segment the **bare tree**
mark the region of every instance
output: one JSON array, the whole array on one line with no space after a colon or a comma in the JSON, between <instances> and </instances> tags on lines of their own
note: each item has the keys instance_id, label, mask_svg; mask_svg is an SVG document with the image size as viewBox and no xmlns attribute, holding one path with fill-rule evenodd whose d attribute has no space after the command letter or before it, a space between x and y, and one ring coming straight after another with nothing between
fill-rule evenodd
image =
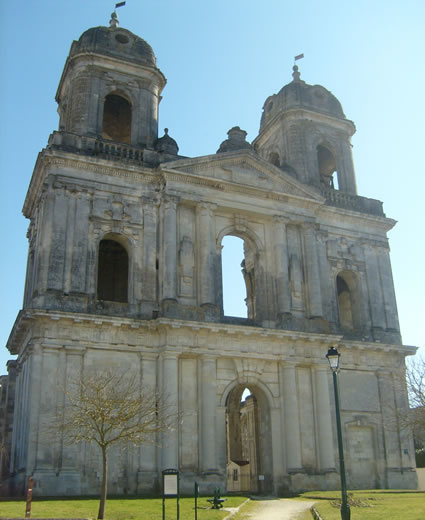
<instances>
[{"instance_id":1,"label":"bare tree","mask_svg":"<svg viewBox=\"0 0 425 520\"><path fill-rule=\"evenodd\" d=\"M408 360L406 368L406 378L410 409L408 415L403 419L413 432L416 444L425 449L425 359L417 356Z\"/></svg>"},{"instance_id":2,"label":"bare tree","mask_svg":"<svg viewBox=\"0 0 425 520\"><path fill-rule=\"evenodd\" d=\"M54 430L63 434L64 442L68 444L83 443L94 443L101 449L102 463L102 480L98 519L104 519L107 491L108 450L111 445L128 443L135 445L155 442L156 434L171 430L176 421L176 413L165 401L164 396L158 395L152 388L140 386L138 378L127 373L115 373L109 371L93 373L78 381L73 381L65 393L65 404L62 416L56 420Z\"/></svg>"}]
</instances>

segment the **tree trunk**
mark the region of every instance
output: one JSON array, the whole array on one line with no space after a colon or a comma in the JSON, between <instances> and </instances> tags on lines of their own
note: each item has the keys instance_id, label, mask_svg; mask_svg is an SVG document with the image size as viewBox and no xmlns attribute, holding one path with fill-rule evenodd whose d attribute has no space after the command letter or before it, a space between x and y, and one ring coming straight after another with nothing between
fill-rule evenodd
<instances>
[{"instance_id":1,"label":"tree trunk","mask_svg":"<svg viewBox=\"0 0 425 520\"><path fill-rule=\"evenodd\" d=\"M102 479L101 492L99 508L98 516L98 520L103 520L104 518L105 506L107 494L107 455L106 451L107 451L106 447L101 447L102 451Z\"/></svg>"}]
</instances>

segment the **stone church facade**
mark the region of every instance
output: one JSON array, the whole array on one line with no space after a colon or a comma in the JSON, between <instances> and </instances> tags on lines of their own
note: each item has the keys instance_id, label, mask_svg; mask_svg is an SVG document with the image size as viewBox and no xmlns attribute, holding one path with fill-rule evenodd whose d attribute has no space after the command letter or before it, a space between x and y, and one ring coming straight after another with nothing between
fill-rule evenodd
<instances>
[{"instance_id":1,"label":"stone church facade","mask_svg":"<svg viewBox=\"0 0 425 520\"><path fill-rule=\"evenodd\" d=\"M258 136L249 144L244 131L234 126L215 154L192 158L179 156L177 143L167 133L158 139L158 106L165 79L147 42L118 25L114 17L109 27L91 28L72 44L57 91L60 122L37 159L22 212L29 220L29 250L24 302L8 341L9 352L17 355L13 431L10 441L9 490L22 493L25 479L32 475L39 495L96 494L100 480L100 459L95 447L51 443L42 427L65 406L59 387L96 369L113 369L135 373L141 383L168 395L181 420L158 444L111 450L109 489L111 493L140 493L158 489L161 469L179 468L182 490L191 492L196 479L204 491L226 487L226 464L241 457L239 402L245 387L254 395L256 410L256 461L250 461L257 474L259 491L278 494L287 490L339 488L333 383L325 355L331 345L342 353L341 408L348 480L350 488L416 488L412 437L395 426L397 410L407 406L405 391L395 391L395 381L404 368L404 358L416 349L402 346L386 234L396 223L384 214L381 202L357 195L350 140L356 128L345 116L338 100L324 87L305 83L294 65L293 80L265 102ZM234 318L223 315L222 239L230 234L244 240L243 275L246 281L248 318Z\"/></svg>"}]
</instances>

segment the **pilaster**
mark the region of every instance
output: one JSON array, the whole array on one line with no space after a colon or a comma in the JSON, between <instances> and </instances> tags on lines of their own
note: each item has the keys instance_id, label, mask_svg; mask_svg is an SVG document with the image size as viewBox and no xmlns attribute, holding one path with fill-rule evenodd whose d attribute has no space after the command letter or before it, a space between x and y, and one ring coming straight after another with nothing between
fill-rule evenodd
<instances>
[{"instance_id":1,"label":"pilaster","mask_svg":"<svg viewBox=\"0 0 425 520\"><path fill-rule=\"evenodd\" d=\"M163 276L162 299L177 301L177 199L168 195L163 201L163 242L162 246L163 262Z\"/></svg>"},{"instance_id":2,"label":"pilaster","mask_svg":"<svg viewBox=\"0 0 425 520\"><path fill-rule=\"evenodd\" d=\"M216 382L217 376L216 361L215 357L204 356L201 360L201 381L202 389L201 416L202 431L201 432L201 467L204 472L211 471L216 471L217 467L216 446L216 406L217 402L216 391Z\"/></svg>"},{"instance_id":3,"label":"pilaster","mask_svg":"<svg viewBox=\"0 0 425 520\"><path fill-rule=\"evenodd\" d=\"M288 221L286 218L279 216L274 216L274 236L275 240L274 245L276 268L276 277L277 307L278 318L286 314L290 314L291 310L291 305L288 264L288 249L286 233L286 225Z\"/></svg>"},{"instance_id":4,"label":"pilaster","mask_svg":"<svg viewBox=\"0 0 425 520\"><path fill-rule=\"evenodd\" d=\"M177 468L179 460L178 455L178 440L179 436L178 427L178 358L177 353L166 351L161 354L162 374L162 398L165 402L171 417L173 417L174 427L162 433L161 451L162 457L162 469Z\"/></svg>"},{"instance_id":5,"label":"pilaster","mask_svg":"<svg viewBox=\"0 0 425 520\"><path fill-rule=\"evenodd\" d=\"M283 419L284 437L286 457L286 466L288 472L299 471L302 467L300 433L299 408L298 403L298 393L296 377L296 367L292 364L286 364L281 367L281 374L284 414Z\"/></svg>"},{"instance_id":6,"label":"pilaster","mask_svg":"<svg viewBox=\"0 0 425 520\"><path fill-rule=\"evenodd\" d=\"M314 367L315 389L316 418L318 443L317 444L319 465L321 471L335 470L335 464L334 447L332 427L333 422L331 412L330 400L329 383L328 375L330 371L329 367L324 365Z\"/></svg>"},{"instance_id":7,"label":"pilaster","mask_svg":"<svg viewBox=\"0 0 425 520\"><path fill-rule=\"evenodd\" d=\"M318 258L315 225L312 223L303 223L302 227L304 235L305 255L306 259L307 277L307 288L309 304L309 318L322 317L323 315L322 300L321 295L320 278Z\"/></svg>"},{"instance_id":8,"label":"pilaster","mask_svg":"<svg viewBox=\"0 0 425 520\"><path fill-rule=\"evenodd\" d=\"M200 258L199 265L199 275L200 279L199 288L200 305L215 305L215 252L214 221L214 216L213 212L216 205L212 203L203 202L198 205L199 225L199 254Z\"/></svg>"}]
</instances>

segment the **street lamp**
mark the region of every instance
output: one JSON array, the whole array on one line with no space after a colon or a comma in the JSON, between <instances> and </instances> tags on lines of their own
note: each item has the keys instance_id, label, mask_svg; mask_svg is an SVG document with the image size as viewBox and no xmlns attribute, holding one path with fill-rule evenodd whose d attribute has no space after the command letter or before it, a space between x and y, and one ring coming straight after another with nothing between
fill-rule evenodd
<instances>
[{"instance_id":1,"label":"street lamp","mask_svg":"<svg viewBox=\"0 0 425 520\"><path fill-rule=\"evenodd\" d=\"M347 498L347 493L345 469L343 448L342 435L340 412L339 399L338 381L337 377L339 369L339 364L340 354L334 347L330 347L326 355L329 362L333 377L336 416L337 434L339 457L342 501L341 504L341 516L342 520L350 520L351 513Z\"/></svg>"}]
</instances>

